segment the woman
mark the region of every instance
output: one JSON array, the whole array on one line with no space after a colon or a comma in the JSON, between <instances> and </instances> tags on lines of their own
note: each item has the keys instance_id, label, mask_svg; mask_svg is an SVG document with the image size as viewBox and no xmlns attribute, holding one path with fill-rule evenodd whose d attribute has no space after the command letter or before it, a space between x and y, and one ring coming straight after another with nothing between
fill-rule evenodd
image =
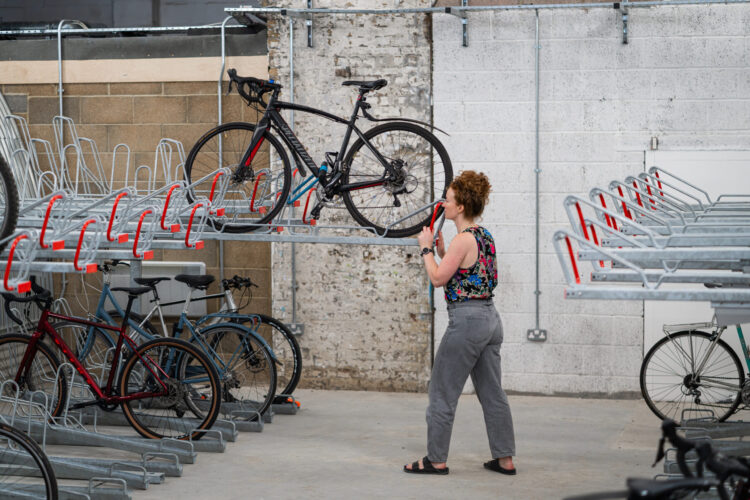
<instances>
[{"instance_id":1,"label":"woman","mask_svg":"<svg viewBox=\"0 0 750 500\"><path fill-rule=\"evenodd\" d=\"M501 386L500 349L503 337L502 325L492 299L497 280L494 240L488 231L474 222L482 213L488 199L491 186L485 174L465 171L451 182L444 205L445 217L456 224L457 234L446 251L441 233L439 234L436 249L441 262L437 264L432 251L433 233L428 227L424 227L418 238L426 271L433 285L445 288L445 297L448 304L449 323L435 358L429 388L429 404L426 414L428 429L428 453L424 458L404 467L404 472L426 474L448 474L446 463L457 402L469 374L482 407L491 451L493 459L483 464L486 469L509 475L517 474L512 459L515 449L512 419L506 395Z\"/></svg>"}]
</instances>

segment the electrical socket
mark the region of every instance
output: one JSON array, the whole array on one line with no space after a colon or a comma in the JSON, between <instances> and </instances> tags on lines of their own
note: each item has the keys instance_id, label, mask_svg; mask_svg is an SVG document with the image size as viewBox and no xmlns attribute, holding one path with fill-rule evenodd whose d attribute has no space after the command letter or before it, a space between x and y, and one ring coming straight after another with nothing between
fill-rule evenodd
<instances>
[{"instance_id":1,"label":"electrical socket","mask_svg":"<svg viewBox=\"0 0 750 500\"><path fill-rule=\"evenodd\" d=\"M528 329L527 332L527 340L535 342L543 342L547 340L547 331L542 329Z\"/></svg>"},{"instance_id":2,"label":"electrical socket","mask_svg":"<svg viewBox=\"0 0 750 500\"><path fill-rule=\"evenodd\" d=\"M296 336L300 336L303 335L304 331L304 324L300 323L291 323L287 324L287 325L290 330L291 330L292 334Z\"/></svg>"}]
</instances>

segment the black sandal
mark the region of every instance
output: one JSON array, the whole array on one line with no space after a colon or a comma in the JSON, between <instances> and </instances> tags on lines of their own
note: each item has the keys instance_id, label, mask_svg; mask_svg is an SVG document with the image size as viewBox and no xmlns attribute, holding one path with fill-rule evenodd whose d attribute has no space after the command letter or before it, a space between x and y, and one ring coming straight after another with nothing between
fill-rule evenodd
<instances>
[{"instance_id":1,"label":"black sandal","mask_svg":"<svg viewBox=\"0 0 750 500\"><path fill-rule=\"evenodd\" d=\"M405 465L404 467L404 472L418 474L432 474L445 475L449 473L449 468L447 467L440 469L434 467L426 455L422 460L423 464L423 468L419 469L419 461L412 462L412 468L408 469Z\"/></svg>"},{"instance_id":2,"label":"black sandal","mask_svg":"<svg viewBox=\"0 0 750 500\"><path fill-rule=\"evenodd\" d=\"M500 466L497 458L492 460L484 463L484 468L506 475L516 475L517 471L515 468L511 469L506 469Z\"/></svg>"}]
</instances>

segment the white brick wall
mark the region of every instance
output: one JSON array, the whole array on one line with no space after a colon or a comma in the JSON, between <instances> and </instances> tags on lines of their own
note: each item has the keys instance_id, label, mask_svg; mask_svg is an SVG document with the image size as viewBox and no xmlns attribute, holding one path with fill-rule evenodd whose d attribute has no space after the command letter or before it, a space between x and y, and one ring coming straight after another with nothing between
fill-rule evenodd
<instances>
[{"instance_id":1,"label":"white brick wall","mask_svg":"<svg viewBox=\"0 0 750 500\"><path fill-rule=\"evenodd\" d=\"M741 4L630 9L629 44L623 45L621 15L612 9L540 10L540 62L541 260L541 327L549 331L549 340L543 344L526 342L526 330L534 327L534 117L534 11L469 14L469 48L462 47L456 17L445 15L433 16L434 64L434 123L452 135L441 137L450 152L456 171L475 168L488 174L494 187L483 222L496 237L500 261L500 282L495 300L506 327L503 354L504 386L509 390L548 393L598 393L617 394L638 391L638 372L642 354L643 312L641 302L564 301L562 274L550 243L554 229L568 224L561 202L567 194L585 193L592 187L639 172L652 135L659 137L660 149L750 149L750 7ZM439 340L448 322L441 293L437 293L436 336Z\"/></svg>"}]
</instances>

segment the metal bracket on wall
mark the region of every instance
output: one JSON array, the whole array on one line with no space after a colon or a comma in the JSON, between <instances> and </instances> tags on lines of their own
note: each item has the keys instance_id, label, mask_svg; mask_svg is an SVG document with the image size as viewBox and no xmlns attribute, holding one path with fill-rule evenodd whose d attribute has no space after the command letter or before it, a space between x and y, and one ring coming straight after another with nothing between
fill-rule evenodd
<instances>
[{"instance_id":1,"label":"metal bracket on wall","mask_svg":"<svg viewBox=\"0 0 750 500\"><path fill-rule=\"evenodd\" d=\"M458 17L461 19L462 31L462 46L468 47L468 23L466 15L466 11L463 9L456 9L455 11L450 7L445 7L445 13L453 15ZM461 7L468 7L468 0L461 0Z\"/></svg>"},{"instance_id":2,"label":"metal bracket on wall","mask_svg":"<svg viewBox=\"0 0 750 500\"><path fill-rule=\"evenodd\" d=\"M622 16L622 20L623 28L622 30L623 34L623 44L628 44L628 23L629 17L628 4L627 0L626 0L621 3L616 1L614 4L614 8L620 11Z\"/></svg>"},{"instance_id":3,"label":"metal bracket on wall","mask_svg":"<svg viewBox=\"0 0 750 500\"><path fill-rule=\"evenodd\" d=\"M281 9L280 13L285 16L288 16L294 18L300 18L305 20L305 24L307 28L307 46L312 49L313 46L312 39L313 13L311 12L304 13L304 12L297 10L285 9ZM307 0L307 10L312 9L312 0Z\"/></svg>"}]
</instances>

